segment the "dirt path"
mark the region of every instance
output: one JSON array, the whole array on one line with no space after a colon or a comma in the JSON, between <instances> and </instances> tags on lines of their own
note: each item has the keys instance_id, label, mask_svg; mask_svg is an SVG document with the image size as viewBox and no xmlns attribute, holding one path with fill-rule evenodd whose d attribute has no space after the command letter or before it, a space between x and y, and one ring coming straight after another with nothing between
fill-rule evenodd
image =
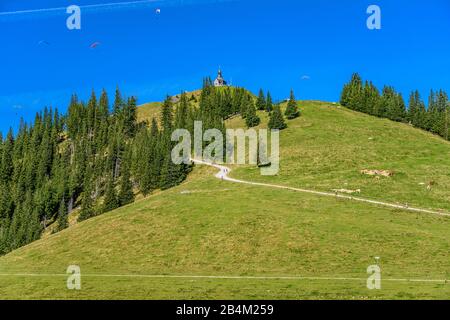
<instances>
[{"instance_id":1,"label":"dirt path","mask_svg":"<svg viewBox=\"0 0 450 320\"><path fill-rule=\"evenodd\" d=\"M337 193L323 192L305 189L291 187L279 185L247 181L231 178L227 175L231 172L231 169L225 166L216 164L209 163L201 160L191 159L194 163L206 165L214 167L220 171L214 176L219 179L236 183L246 184L280 189L290 190L298 192L313 194L317 195L337 198L367 203L413 212L433 214L442 216L446 216L450 217L450 213L436 211L425 209L420 208L410 207L406 205L400 205L381 201L368 199L359 197L355 197L341 194Z\"/></svg>"}]
</instances>

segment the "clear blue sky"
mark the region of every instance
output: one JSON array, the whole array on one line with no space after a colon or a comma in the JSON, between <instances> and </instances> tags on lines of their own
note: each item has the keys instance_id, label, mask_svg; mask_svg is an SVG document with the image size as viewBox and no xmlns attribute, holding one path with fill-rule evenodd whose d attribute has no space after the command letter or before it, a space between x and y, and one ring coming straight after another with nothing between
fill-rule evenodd
<instances>
[{"instance_id":1,"label":"clear blue sky","mask_svg":"<svg viewBox=\"0 0 450 320\"><path fill-rule=\"evenodd\" d=\"M10 126L17 127L21 115L28 121L45 106L53 106L65 111L72 92L76 92L85 100L93 88L98 92L104 87L112 94L117 84L126 95L136 95L140 103L162 100L165 95L198 88L203 77L207 75L214 77L218 66L222 67L226 79L257 92L260 87L271 91L276 99L286 98L290 88L294 89L298 98L337 101L342 86L355 70L378 85L391 84L405 95L417 87L425 96L431 88L450 90L450 0L409 1L403 0L338 0L290 1L238 0L234 1L168 0L140 4L82 9L82 30L70 31L66 28L67 15L64 10L9 14L0 14L0 131L5 132ZM0 12L54 8L76 4L80 6L116 2L121 0L0 0ZM366 29L366 10L369 4L378 4L382 11L382 29L377 32ZM102 44L92 50L88 45L97 41ZM161 13L156 15L155 8L161 8Z\"/></svg>"}]
</instances>

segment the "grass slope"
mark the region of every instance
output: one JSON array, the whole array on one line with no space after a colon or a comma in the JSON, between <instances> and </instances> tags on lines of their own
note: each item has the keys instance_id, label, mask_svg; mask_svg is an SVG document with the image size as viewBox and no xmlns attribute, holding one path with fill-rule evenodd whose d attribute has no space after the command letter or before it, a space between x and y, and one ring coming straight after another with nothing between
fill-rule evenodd
<instances>
[{"instance_id":1,"label":"grass slope","mask_svg":"<svg viewBox=\"0 0 450 320\"><path fill-rule=\"evenodd\" d=\"M311 101L300 103L303 116L299 119L289 122L289 129L282 132L280 173L275 177L260 176L258 168L240 167L233 173L240 178L295 187L301 187L323 191L330 191L334 189L361 189L361 196L398 203L450 212L450 144L439 137L405 124L396 123L386 119L381 119L359 113L334 105ZM391 170L395 172L393 177L379 179L361 174L362 169L380 169ZM240 118L234 118L229 127L241 127L245 125ZM427 185L431 180L435 184L431 191L427 190Z\"/></svg>"},{"instance_id":2,"label":"grass slope","mask_svg":"<svg viewBox=\"0 0 450 320\"><path fill-rule=\"evenodd\" d=\"M450 279L450 252L449 219L425 214L416 214L359 203L255 186L223 182L213 177L214 169L207 167L197 167L184 184L141 200L133 204L81 223L22 248L0 258L0 298L52 298L189 299L218 298L310 299L449 298L450 287L449 283L392 281L386 279ZM323 103L301 103L303 117L289 122L289 128L282 132L282 169L277 177L261 177L254 167L237 168L233 175L237 177L324 190L337 187L362 188L362 195L426 206L449 208L449 198L444 189L449 184L448 165L449 144L442 140L404 125L373 118ZM355 279L307 279L303 280L249 279L163 278L142 277L143 275L216 276L294 276ZM374 256L381 256L382 290L371 291L366 288L366 267L374 263ZM71 264L80 265L82 272L82 291L66 290L64 271ZM366 167L396 170L395 177L378 180L360 175L359 170ZM419 188L418 181L433 179L438 183L432 191L427 193ZM230 120L229 126L239 126L240 119Z\"/></svg>"},{"instance_id":3,"label":"grass slope","mask_svg":"<svg viewBox=\"0 0 450 320\"><path fill-rule=\"evenodd\" d=\"M148 103L138 106L137 111L137 118L138 122L142 122L142 121L146 120L150 122L154 118L158 119L160 114L162 103L158 102L150 102L152 103Z\"/></svg>"}]
</instances>

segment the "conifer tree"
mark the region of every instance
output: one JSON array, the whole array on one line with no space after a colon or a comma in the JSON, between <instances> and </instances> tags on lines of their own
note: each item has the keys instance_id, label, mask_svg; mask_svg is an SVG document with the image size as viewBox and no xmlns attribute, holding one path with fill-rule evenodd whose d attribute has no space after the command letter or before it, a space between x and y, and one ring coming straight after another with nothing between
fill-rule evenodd
<instances>
[{"instance_id":1,"label":"conifer tree","mask_svg":"<svg viewBox=\"0 0 450 320\"><path fill-rule=\"evenodd\" d=\"M109 112L109 102L108 95L105 89L103 89L100 97L99 104L99 119L102 121L106 120L108 118Z\"/></svg>"},{"instance_id":2,"label":"conifer tree","mask_svg":"<svg viewBox=\"0 0 450 320\"><path fill-rule=\"evenodd\" d=\"M407 118L410 123L413 124L414 124L416 117L417 117L418 109L416 98L416 92L411 92L410 96L409 97L408 110L408 114Z\"/></svg>"},{"instance_id":3,"label":"conifer tree","mask_svg":"<svg viewBox=\"0 0 450 320\"><path fill-rule=\"evenodd\" d=\"M247 116L248 106L253 103L252 97L246 92L245 92L242 97L240 101L241 105L240 103L239 111L243 119L244 118Z\"/></svg>"},{"instance_id":4,"label":"conifer tree","mask_svg":"<svg viewBox=\"0 0 450 320\"><path fill-rule=\"evenodd\" d=\"M340 102L341 105L344 106L349 106L350 102L350 91L351 89L350 84L345 84L341 93Z\"/></svg>"},{"instance_id":5,"label":"conifer tree","mask_svg":"<svg viewBox=\"0 0 450 320\"><path fill-rule=\"evenodd\" d=\"M155 138L151 137L148 129L145 127L141 129L136 138L135 145L135 149L133 154L135 166L135 174L137 181L140 190L144 196L148 195L155 187L152 183L153 175L152 177L151 166L152 162L155 156L153 147Z\"/></svg>"},{"instance_id":6,"label":"conifer tree","mask_svg":"<svg viewBox=\"0 0 450 320\"><path fill-rule=\"evenodd\" d=\"M88 103L87 112L87 117L88 137L89 141L93 141L95 139L97 123L97 111L98 107L96 95L94 91L92 91L91 96Z\"/></svg>"},{"instance_id":7,"label":"conifer tree","mask_svg":"<svg viewBox=\"0 0 450 320\"><path fill-rule=\"evenodd\" d=\"M268 125L269 129L275 129L282 130L286 128L288 126L287 125L284 120L280 107L278 104L276 104L273 111L270 115L270 117Z\"/></svg>"},{"instance_id":8,"label":"conifer tree","mask_svg":"<svg viewBox=\"0 0 450 320\"><path fill-rule=\"evenodd\" d=\"M107 178L103 207L102 212L107 212L115 209L120 206L117 197L113 179L112 174L109 174Z\"/></svg>"},{"instance_id":9,"label":"conifer tree","mask_svg":"<svg viewBox=\"0 0 450 320\"><path fill-rule=\"evenodd\" d=\"M291 90L290 97L286 108L285 113L286 118L290 120L296 118L301 115L298 109L293 90Z\"/></svg>"},{"instance_id":10,"label":"conifer tree","mask_svg":"<svg viewBox=\"0 0 450 320\"><path fill-rule=\"evenodd\" d=\"M113 113L116 117L119 116L122 110L123 106L123 101L122 96L120 92L119 87L116 87L115 96L113 107Z\"/></svg>"},{"instance_id":11,"label":"conifer tree","mask_svg":"<svg viewBox=\"0 0 450 320\"><path fill-rule=\"evenodd\" d=\"M231 109L231 114L233 114L234 115L239 113L240 111L241 102L243 95L243 90L240 88L236 88L233 92L232 96Z\"/></svg>"},{"instance_id":12,"label":"conifer tree","mask_svg":"<svg viewBox=\"0 0 450 320\"><path fill-rule=\"evenodd\" d=\"M266 112L272 112L273 108L273 104L272 99L270 92L267 93L267 98L265 106L266 106Z\"/></svg>"},{"instance_id":13,"label":"conifer tree","mask_svg":"<svg viewBox=\"0 0 450 320\"><path fill-rule=\"evenodd\" d=\"M175 127L178 129L187 128L188 122L189 104L187 96L185 92L184 91L181 95L179 104L176 110L175 117Z\"/></svg>"},{"instance_id":14,"label":"conifer tree","mask_svg":"<svg viewBox=\"0 0 450 320\"><path fill-rule=\"evenodd\" d=\"M83 187L83 191L81 195L82 199L81 200L81 209L80 214L78 218L78 222L83 221L92 217L95 215L94 212L92 195L92 191L91 180L90 170L89 170L84 180Z\"/></svg>"},{"instance_id":15,"label":"conifer tree","mask_svg":"<svg viewBox=\"0 0 450 320\"><path fill-rule=\"evenodd\" d=\"M348 105L347 105L350 109L358 111L361 111L362 100L363 98L362 92L363 92L362 80L359 74L356 73L352 75L352 77L348 91Z\"/></svg>"},{"instance_id":16,"label":"conifer tree","mask_svg":"<svg viewBox=\"0 0 450 320\"><path fill-rule=\"evenodd\" d=\"M14 146L14 140L12 128L10 128L5 141L3 144L2 153L2 158L0 170L0 183L6 184L10 179L12 175L13 171L13 161L12 157Z\"/></svg>"},{"instance_id":17,"label":"conifer tree","mask_svg":"<svg viewBox=\"0 0 450 320\"><path fill-rule=\"evenodd\" d=\"M0 224L7 219L12 215L14 209L14 205L12 195L10 188L3 184L0 184Z\"/></svg>"},{"instance_id":18,"label":"conifer tree","mask_svg":"<svg viewBox=\"0 0 450 320\"><path fill-rule=\"evenodd\" d=\"M266 110L266 99L264 95L264 93L262 89L260 89L257 101L256 102L256 106L257 110Z\"/></svg>"},{"instance_id":19,"label":"conifer tree","mask_svg":"<svg viewBox=\"0 0 450 320\"><path fill-rule=\"evenodd\" d=\"M436 102L436 110L435 123L433 127L435 132L439 135L445 138L448 134L447 127L447 112L448 97L446 93L442 90L438 90L440 91L437 93Z\"/></svg>"},{"instance_id":20,"label":"conifer tree","mask_svg":"<svg viewBox=\"0 0 450 320\"><path fill-rule=\"evenodd\" d=\"M387 117L392 120L395 121L400 121L398 122L404 121L406 113L406 109L402 96L394 91L394 89L392 89L392 94L389 99L388 101L387 108Z\"/></svg>"},{"instance_id":21,"label":"conifer tree","mask_svg":"<svg viewBox=\"0 0 450 320\"><path fill-rule=\"evenodd\" d=\"M173 105L169 96L168 95L162 106L161 117L161 127L163 128L163 132L170 135L172 131L173 123Z\"/></svg>"},{"instance_id":22,"label":"conifer tree","mask_svg":"<svg viewBox=\"0 0 450 320\"><path fill-rule=\"evenodd\" d=\"M248 128L254 127L259 125L260 123L260 118L257 116L255 107L253 103L251 101L248 105L245 117L245 121Z\"/></svg>"},{"instance_id":23,"label":"conifer tree","mask_svg":"<svg viewBox=\"0 0 450 320\"><path fill-rule=\"evenodd\" d=\"M150 148L150 154L151 156L149 160L150 161L149 168L150 179L149 182L149 191L156 189L160 186L161 167L163 160L162 153L160 145L161 143L161 135L157 124L155 118L152 121L150 132L151 141Z\"/></svg>"},{"instance_id":24,"label":"conifer tree","mask_svg":"<svg viewBox=\"0 0 450 320\"><path fill-rule=\"evenodd\" d=\"M379 93L377 89L373 84L374 83L370 82L366 81L365 84L363 91L363 96L361 100L362 103L360 109L359 107L359 111L374 115L376 111L376 107L375 107L379 98Z\"/></svg>"},{"instance_id":25,"label":"conifer tree","mask_svg":"<svg viewBox=\"0 0 450 320\"><path fill-rule=\"evenodd\" d=\"M120 186L119 184L120 190L118 196L118 201L120 205L121 206L126 205L134 201L134 197L133 186L131 181L130 172L128 161L125 161L123 166L122 167L122 174L120 180Z\"/></svg>"},{"instance_id":26,"label":"conifer tree","mask_svg":"<svg viewBox=\"0 0 450 320\"><path fill-rule=\"evenodd\" d=\"M162 190L165 190L170 188L176 185L178 180L177 174L178 170L172 162L170 156L165 156L164 159L161 171L161 175L160 186Z\"/></svg>"},{"instance_id":27,"label":"conifer tree","mask_svg":"<svg viewBox=\"0 0 450 320\"><path fill-rule=\"evenodd\" d=\"M57 227L56 231L60 231L67 228L69 224L68 221L68 215L66 203L64 199L65 198L63 198L60 203L60 206L58 210Z\"/></svg>"},{"instance_id":28,"label":"conifer tree","mask_svg":"<svg viewBox=\"0 0 450 320\"><path fill-rule=\"evenodd\" d=\"M420 95L418 90L416 90L415 97L416 106L417 110L416 111L416 115L413 124L414 125L420 128L425 129L426 123L426 109L425 104Z\"/></svg>"},{"instance_id":29,"label":"conifer tree","mask_svg":"<svg viewBox=\"0 0 450 320\"><path fill-rule=\"evenodd\" d=\"M223 101L221 109L221 114L223 119L226 119L230 117L233 113L232 107L233 107L232 101L232 97L231 88L227 87L225 90L223 98Z\"/></svg>"},{"instance_id":30,"label":"conifer tree","mask_svg":"<svg viewBox=\"0 0 450 320\"><path fill-rule=\"evenodd\" d=\"M137 108L136 97L130 97L124 107L123 111L123 124L124 134L126 138L133 138L136 132Z\"/></svg>"},{"instance_id":31,"label":"conifer tree","mask_svg":"<svg viewBox=\"0 0 450 320\"><path fill-rule=\"evenodd\" d=\"M96 146L97 149L101 149L107 145L108 139L108 132L110 123L109 122L109 101L107 93L103 88L99 103L98 128L99 131L97 135Z\"/></svg>"}]
</instances>

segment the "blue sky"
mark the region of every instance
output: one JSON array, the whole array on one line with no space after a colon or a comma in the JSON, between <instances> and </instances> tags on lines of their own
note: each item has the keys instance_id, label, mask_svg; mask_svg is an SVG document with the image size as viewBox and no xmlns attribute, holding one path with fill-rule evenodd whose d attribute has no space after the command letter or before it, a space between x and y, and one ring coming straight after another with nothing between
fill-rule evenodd
<instances>
[{"instance_id":1,"label":"blue sky","mask_svg":"<svg viewBox=\"0 0 450 320\"><path fill-rule=\"evenodd\" d=\"M204 75L215 76L218 66L222 67L226 80L233 80L233 85L245 86L255 92L261 87L271 91L276 100L285 98L293 87L298 98L337 101L342 86L355 71L379 85L390 84L406 95L413 89L419 89L425 96L431 88L450 91L450 0L409 1L403 0L316 0L312 1L291 0L268 1L260 0L213 1L203 0L167 0L136 4L82 8L82 30L67 30L65 9L30 13L0 14L0 40L2 44L0 52L0 131L4 132L11 126L16 128L22 115L28 122L45 106L53 106L65 111L72 91L85 100L93 88L98 92L104 87L112 94L117 84L125 95L137 95L139 103L162 100L165 95L198 88ZM73 4L81 6L119 2L121 0L19 0L0 0L0 12L57 8L63 8ZM371 4L379 5L382 11L382 30L368 30L366 26L366 9ZM90 44L97 41L101 43L96 49L89 48ZM160 14L155 13L156 8L162 9Z\"/></svg>"}]
</instances>

